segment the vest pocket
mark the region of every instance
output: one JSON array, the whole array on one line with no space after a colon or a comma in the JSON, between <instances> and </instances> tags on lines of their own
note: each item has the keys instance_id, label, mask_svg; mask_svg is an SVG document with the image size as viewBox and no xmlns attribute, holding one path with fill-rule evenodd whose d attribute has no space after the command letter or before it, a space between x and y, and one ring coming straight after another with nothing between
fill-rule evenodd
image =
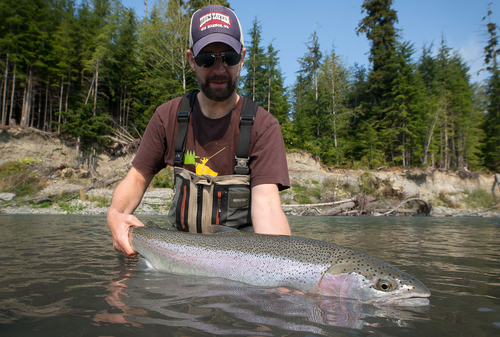
<instances>
[{"instance_id":1,"label":"vest pocket","mask_svg":"<svg viewBox=\"0 0 500 337\"><path fill-rule=\"evenodd\" d=\"M239 227L251 224L250 203L250 187L247 185L215 185L214 188L213 200L212 223L215 224L220 224L232 227Z\"/></svg>"},{"instance_id":2,"label":"vest pocket","mask_svg":"<svg viewBox=\"0 0 500 337\"><path fill-rule=\"evenodd\" d=\"M179 231L189 231L188 220L189 203L190 191L190 181L180 176L175 176L175 190L176 192L172 201L168 216L171 223L175 225Z\"/></svg>"}]
</instances>

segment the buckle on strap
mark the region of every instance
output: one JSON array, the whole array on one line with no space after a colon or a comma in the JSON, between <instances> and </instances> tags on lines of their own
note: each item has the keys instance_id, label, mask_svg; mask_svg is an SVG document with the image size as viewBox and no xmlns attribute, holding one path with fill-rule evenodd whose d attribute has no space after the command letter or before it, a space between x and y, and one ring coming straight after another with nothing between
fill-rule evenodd
<instances>
[{"instance_id":1,"label":"buckle on strap","mask_svg":"<svg viewBox=\"0 0 500 337\"><path fill-rule=\"evenodd\" d=\"M235 160L236 164L234 170L234 174L248 175L250 171L248 164L249 158L239 158L236 156L235 155Z\"/></svg>"},{"instance_id":2,"label":"buckle on strap","mask_svg":"<svg viewBox=\"0 0 500 337\"><path fill-rule=\"evenodd\" d=\"M177 115L177 119L179 123L188 123L189 121L190 112L188 111L179 111Z\"/></svg>"},{"instance_id":3,"label":"buckle on strap","mask_svg":"<svg viewBox=\"0 0 500 337\"><path fill-rule=\"evenodd\" d=\"M174 166L182 167L183 163L184 152L176 152L174 158L173 163L174 161Z\"/></svg>"},{"instance_id":4,"label":"buckle on strap","mask_svg":"<svg viewBox=\"0 0 500 337\"><path fill-rule=\"evenodd\" d=\"M255 117L254 115L241 115L240 118L240 125L253 125Z\"/></svg>"}]
</instances>

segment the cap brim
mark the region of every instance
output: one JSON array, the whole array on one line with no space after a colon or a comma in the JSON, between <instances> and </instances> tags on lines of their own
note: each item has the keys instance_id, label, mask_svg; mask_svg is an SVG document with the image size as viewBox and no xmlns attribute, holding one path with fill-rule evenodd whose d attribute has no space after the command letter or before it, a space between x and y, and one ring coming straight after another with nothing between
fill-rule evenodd
<instances>
[{"instance_id":1,"label":"cap brim","mask_svg":"<svg viewBox=\"0 0 500 337\"><path fill-rule=\"evenodd\" d=\"M212 43L218 42L227 44L237 52L240 53L242 46L240 42L233 37L229 35L222 33L213 33L198 40L193 46L193 51L195 58L201 50L206 46Z\"/></svg>"}]
</instances>

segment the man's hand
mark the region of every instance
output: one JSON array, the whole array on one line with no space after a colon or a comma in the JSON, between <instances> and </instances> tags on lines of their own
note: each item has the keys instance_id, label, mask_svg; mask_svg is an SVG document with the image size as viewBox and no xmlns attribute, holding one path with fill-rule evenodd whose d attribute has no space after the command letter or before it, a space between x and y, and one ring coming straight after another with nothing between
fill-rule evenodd
<instances>
[{"instance_id":1,"label":"man's hand","mask_svg":"<svg viewBox=\"0 0 500 337\"><path fill-rule=\"evenodd\" d=\"M128 258L134 258L137 254L130 245L129 238L129 231L131 226L143 226L145 225L132 214L140 203L145 192L154 175L142 172L132 167L125 178L117 187L114 192L110 208L109 207L107 218L113 240L113 248Z\"/></svg>"},{"instance_id":2,"label":"man's hand","mask_svg":"<svg viewBox=\"0 0 500 337\"><path fill-rule=\"evenodd\" d=\"M119 252L123 255L128 258L134 258L137 256L137 252L131 247L129 239L129 230L131 226L143 226L145 225L132 214L120 213L116 211L111 210L108 213L108 225L109 225L113 240L113 246L115 250Z\"/></svg>"}]
</instances>

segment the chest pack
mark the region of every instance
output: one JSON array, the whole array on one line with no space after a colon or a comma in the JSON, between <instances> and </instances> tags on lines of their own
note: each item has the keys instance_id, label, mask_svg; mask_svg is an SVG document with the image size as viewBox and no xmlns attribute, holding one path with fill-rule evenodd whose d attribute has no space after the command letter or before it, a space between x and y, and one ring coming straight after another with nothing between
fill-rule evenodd
<instances>
[{"instance_id":1,"label":"chest pack","mask_svg":"<svg viewBox=\"0 0 500 337\"><path fill-rule=\"evenodd\" d=\"M256 103L249 99L244 98L240 120L240 130L235 161L234 174L225 176L199 175L183 168L185 149L190 116L198 91L194 90L189 92L182 98L177 117L179 126L178 133L174 146L175 153L174 162L175 186L175 194L168 215L170 221L178 230L199 233L212 233L212 225L222 225L239 228L251 225L250 194L250 170L248 166L251 131L258 107Z\"/></svg>"}]
</instances>

